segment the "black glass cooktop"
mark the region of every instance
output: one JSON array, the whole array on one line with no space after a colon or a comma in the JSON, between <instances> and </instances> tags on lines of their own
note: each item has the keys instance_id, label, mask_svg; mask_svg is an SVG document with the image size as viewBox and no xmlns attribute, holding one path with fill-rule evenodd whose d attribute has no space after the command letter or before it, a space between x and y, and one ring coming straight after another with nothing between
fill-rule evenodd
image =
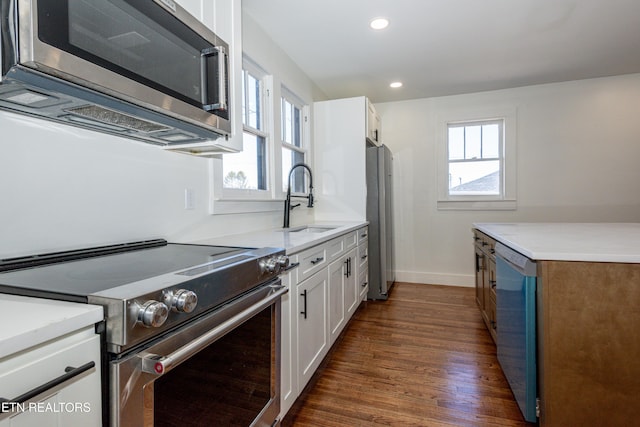
<instances>
[{"instance_id":1,"label":"black glass cooktop","mask_svg":"<svg viewBox=\"0 0 640 427\"><path fill-rule=\"evenodd\" d=\"M177 244L167 244L163 246L142 249L138 249L112 254L59 262L11 271L0 272L0 292L36 296L57 297L48 293L76 296L80 298L63 298L83 301L85 296L123 285L182 270L228 257L248 250L243 248Z\"/></svg>"}]
</instances>

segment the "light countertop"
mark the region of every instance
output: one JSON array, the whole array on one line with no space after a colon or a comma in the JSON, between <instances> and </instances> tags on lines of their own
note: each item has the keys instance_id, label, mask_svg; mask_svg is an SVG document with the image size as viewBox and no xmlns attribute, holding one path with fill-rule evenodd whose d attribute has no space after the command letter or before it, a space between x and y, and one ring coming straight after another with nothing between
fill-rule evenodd
<instances>
[{"instance_id":1,"label":"light countertop","mask_svg":"<svg viewBox=\"0 0 640 427\"><path fill-rule=\"evenodd\" d=\"M507 246L534 260L640 263L640 223L475 223L474 227Z\"/></svg>"},{"instance_id":2,"label":"light countertop","mask_svg":"<svg viewBox=\"0 0 640 427\"><path fill-rule=\"evenodd\" d=\"M284 248L288 256L314 246L367 225L368 223L364 221L357 222L322 222L311 224L307 226L292 227L289 229L276 229L244 233L204 239L189 243L201 244L246 247L267 247ZM304 227L316 227L320 228L331 227L331 229L320 232L315 232L297 231Z\"/></svg>"},{"instance_id":3,"label":"light countertop","mask_svg":"<svg viewBox=\"0 0 640 427\"><path fill-rule=\"evenodd\" d=\"M5 357L99 322L103 320L103 310L101 306L11 295L0 293L0 346L0 359Z\"/></svg>"}]
</instances>

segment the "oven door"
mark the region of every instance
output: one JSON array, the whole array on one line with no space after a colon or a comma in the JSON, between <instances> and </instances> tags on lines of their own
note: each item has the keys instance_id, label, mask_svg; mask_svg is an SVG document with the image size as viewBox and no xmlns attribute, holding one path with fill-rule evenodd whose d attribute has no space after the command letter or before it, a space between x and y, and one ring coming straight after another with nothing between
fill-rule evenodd
<instances>
[{"instance_id":1,"label":"oven door","mask_svg":"<svg viewBox=\"0 0 640 427\"><path fill-rule=\"evenodd\" d=\"M237 426L272 426L277 419L280 409L280 316L281 296L288 291L277 279L156 340L140 350L121 356L110 362L111 426L193 426L214 425Z\"/></svg>"},{"instance_id":2,"label":"oven door","mask_svg":"<svg viewBox=\"0 0 640 427\"><path fill-rule=\"evenodd\" d=\"M41 0L14 0L18 2L19 20L19 63L27 67L36 69L110 95L115 96L174 117L191 119L194 123L230 133L228 98L229 93L228 74L228 45L173 1L161 0L63 0L54 2Z\"/></svg>"}]
</instances>

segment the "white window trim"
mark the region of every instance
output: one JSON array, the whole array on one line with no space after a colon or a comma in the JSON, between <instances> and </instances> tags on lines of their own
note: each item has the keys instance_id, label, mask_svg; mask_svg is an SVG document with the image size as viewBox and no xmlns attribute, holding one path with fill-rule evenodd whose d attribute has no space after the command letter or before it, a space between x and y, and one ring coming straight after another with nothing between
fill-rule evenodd
<instances>
[{"instance_id":1,"label":"white window trim","mask_svg":"<svg viewBox=\"0 0 640 427\"><path fill-rule=\"evenodd\" d=\"M517 161L516 150L517 143L516 139L517 135L516 122L517 112L515 107L501 107L499 108L463 108L441 113L436 121L437 131L436 137L437 157L437 189L438 193L437 204L437 210L513 210L517 209L516 190L516 165ZM504 119L504 137L503 154L501 166L503 171L501 186L503 190L502 194L494 196L484 195L449 195L448 186L448 162L447 141L448 125L454 123L495 120Z\"/></svg>"},{"instance_id":2,"label":"white window trim","mask_svg":"<svg viewBox=\"0 0 640 427\"><path fill-rule=\"evenodd\" d=\"M274 135L273 90L274 86L273 76L269 75L251 60L245 57L243 61L243 69L248 71L255 76L260 76L263 82L262 93L264 131L268 136L266 140L267 148L267 160L266 164L267 190L246 190L224 188L222 155L211 159L209 170L209 179L212 184L210 197L209 210L210 214L225 214L265 212L278 211L282 209L282 200L277 199L277 188L273 171L277 166L273 160L277 158ZM242 134L235 137L243 138Z\"/></svg>"},{"instance_id":3,"label":"white window trim","mask_svg":"<svg viewBox=\"0 0 640 427\"><path fill-rule=\"evenodd\" d=\"M283 98L295 105L300 109L302 117L301 130L301 147L297 147L284 141L283 129L284 127L284 117L280 116L280 129L279 133L280 139L280 162L282 162L282 148L290 149L304 154L305 158L304 163L313 168L311 151L310 126L310 105L285 86L281 86L280 107L280 111L282 111L283 103ZM285 171L281 171L278 190L283 200L286 196L286 190L283 189L285 183L281 181ZM292 195L305 196L306 194L292 192ZM283 169L281 164L280 169Z\"/></svg>"}]
</instances>

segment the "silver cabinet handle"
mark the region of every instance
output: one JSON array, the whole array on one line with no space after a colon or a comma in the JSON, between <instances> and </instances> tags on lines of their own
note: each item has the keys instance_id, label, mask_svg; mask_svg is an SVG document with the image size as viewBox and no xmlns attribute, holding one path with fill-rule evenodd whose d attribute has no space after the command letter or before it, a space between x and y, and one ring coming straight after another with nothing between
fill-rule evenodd
<instances>
[{"instance_id":1,"label":"silver cabinet handle","mask_svg":"<svg viewBox=\"0 0 640 427\"><path fill-rule=\"evenodd\" d=\"M142 365L142 371L160 376L169 371L201 350L205 348L227 333L254 316L259 313L265 308L269 306L283 295L288 292L288 288L284 286L275 287L276 291L263 300L225 321L213 329L197 338L186 345L165 356L142 352L137 356L141 359Z\"/></svg>"}]
</instances>

